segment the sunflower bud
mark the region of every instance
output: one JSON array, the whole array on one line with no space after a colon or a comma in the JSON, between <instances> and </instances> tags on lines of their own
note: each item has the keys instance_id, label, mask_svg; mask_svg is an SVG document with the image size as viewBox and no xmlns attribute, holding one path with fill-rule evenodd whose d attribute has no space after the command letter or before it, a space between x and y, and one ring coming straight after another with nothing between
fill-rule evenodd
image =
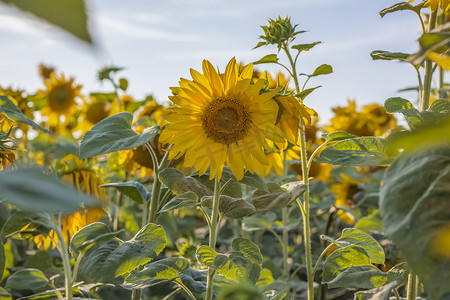
<instances>
[{"instance_id":1,"label":"sunflower bud","mask_svg":"<svg viewBox=\"0 0 450 300\"><path fill-rule=\"evenodd\" d=\"M284 19L279 16L277 20L269 19L269 26L261 26L264 31L264 35L259 36L265 42L259 42L255 48L265 45L274 44L278 44L278 50L280 50L283 44L288 44L294 40L296 35L302 31L296 32L295 29L298 25L292 26L289 16Z\"/></svg>"}]
</instances>

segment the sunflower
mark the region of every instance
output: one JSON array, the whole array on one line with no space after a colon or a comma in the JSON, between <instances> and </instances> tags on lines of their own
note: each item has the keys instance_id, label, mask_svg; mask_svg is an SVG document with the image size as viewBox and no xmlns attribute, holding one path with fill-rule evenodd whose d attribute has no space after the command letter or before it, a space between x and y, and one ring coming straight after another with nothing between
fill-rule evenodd
<instances>
[{"instance_id":1,"label":"sunflower","mask_svg":"<svg viewBox=\"0 0 450 300\"><path fill-rule=\"evenodd\" d=\"M336 114L331 120L330 118L331 125L325 127L327 132L344 131L359 136L379 136L387 132L396 126L396 120L394 116L386 113L384 108L378 104L370 104L366 105L360 110L358 110L355 101L348 100L348 105L344 107L336 107L331 110Z\"/></svg>"},{"instance_id":2,"label":"sunflower","mask_svg":"<svg viewBox=\"0 0 450 300\"><path fill-rule=\"evenodd\" d=\"M166 116L167 121L171 122L162 131L160 139L162 143L174 144L170 150L169 158L178 158L185 154L184 165L191 166L202 175L210 167L210 180L216 176L220 179L223 168L225 164L230 168L238 180L243 179L244 168L252 173L263 170L264 165L268 165L267 159L264 154L264 149L271 150L266 138L278 143L284 143L284 134L274 125L277 117L278 106L273 99L278 90L260 94L265 80L261 78L251 85L253 70L253 65L249 64L239 75L236 61L233 57L228 64L223 74L219 74L209 61L203 60L203 74L191 69L191 75L194 80L180 79L180 87L171 88L175 95L170 98L173 103L173 113Z\"/></svg>"},{"instance_id":3,"label":"sunflower","mask_svg":"<svg viewBox=\"0 0 450 300\"><path fill-rule=\"evenodd\" d=\"M26 117L33 120L34 118L32 106L32 102L26 94L24 90L18 89L14 89L10 87L5 88L0 86L0 95L8 96L11 101L18 107L20 111L25 114ZM22 132L25 140L27 138L27 134L30 127L29 125L22 123L18 123L10 119L4 114L0 113L0 121L3 121L0 125L0 130L5 132L9 130L12 126L19 127Z\"/></svg>"},{"instance_id":4,"label":"sunflower","mask_svg":"<svg viewBox=\"0 0 450 300\"><path fill-rule=\"evenodd\" d=\"M65 115L66 119L74 115L78 108L75 99L80 96L80 90L82 86L74 84L74 79L72 76L68 81L62 73L59 79L55 73L50 73L50 79L44 81L47 90L40 90L39 94L48 100L48 105L41 110L41 114L44 116L48 116L48 125L55 128L60 122L60 117Z\"/></svg>"},{"instance_id":5,"label":"sunflower","mask_svg":"<svg viewBox=\"0 0 450 300\"><path fill-rule=\"evenodd\" d=\"M104 204L106 203L106 195L105 190L98 187L102 184L102 181L94 171L73 155L69 155L62 159L61 162L67 162L62 169L61 181L73 186L79 191L92 196L98 199ZM67 245L69 242L71 237L82 228L92 223L96 222L105 217L105 214L102 208L98 207L86 207L63 217L61 221L61 228L64 239ZM39 248L43 247L46 251L49 248L55 248L55 242L59 242L56 234L53 230L49 232L48 236L40 235L31 238Z\"/></svg>"}]
</instances>

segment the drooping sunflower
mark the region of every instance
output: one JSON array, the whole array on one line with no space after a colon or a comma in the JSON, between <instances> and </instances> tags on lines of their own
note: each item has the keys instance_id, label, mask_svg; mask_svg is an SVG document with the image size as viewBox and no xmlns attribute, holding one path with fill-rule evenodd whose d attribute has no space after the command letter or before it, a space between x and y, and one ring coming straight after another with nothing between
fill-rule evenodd
<instances>
[{"instance_id":1,"label":"drooping sunflower","mask_svg":"<svg viewBox=\"0 0 450 300\"><path fill-rule=\"evenodd\" d=\"M169 97L173 103L173 113L166 116L167 121L171 122L162 131L160 139L162 143L174 144L170 150L169 158L178 158L185 154L184 166L191 166L202 175L210 167L210 180L216 176L220 179L223 168L225 164L230 168L238 180L243 178L244 169L253 173L263 169L268 163L263 151L271 149L266 139L281 143L285 142L283 134L275 125L278 110L278 106L273 98L277 92L276 90L261 94L260 91L264 84L265 79L261 78L252 83L253 65L249 64L238 75L238 67L234 57L228 64L223 74L219 74L209 61L203 60L203 74L191 68L191 75L194 80L180 79L180 87L171 88L175 95Z\"/></svg>"},{"instance_id":2,"label":"drooping sunflower","mask_svg":"<svg viewBox=\"0 0 450 300\"><path fill-rule=\"evenodd\" d=\"M102 183L101 179L94 171L73 155L68 155L60 161L66 163L62 170L61 180L70 185L73 185L77 190L93 197L105 204L106 200L106 195L105 190L99 187ZM65 216L61 220L61 228L64 239L67 245L69 242L71 237L78 231L85 226L98 221L106 216L104 210L100 207L86 207ZM32 237L32 239L38 248L42 247L46 250L49 248L55 248L55 243L52 241L58 242L58 238L55 232L53 230L49 232L48 236L40 235Z\"/></svg>"},{"instance_id":3,"label":"drooping sunflower","mask_svg":"<svg viewBox=\"0 0 450 300\"><path fill-rule=\"evenodd\" d=\"M49 126L54 127L58 125L60 121L60 116L64 116L67 118L71 117L78 110L76 98L80 96L80 90L82 86L74 84L74 78L70 77L67 81L65 75L61 74L59 79L55 73L50 73L50 79L43 81L47 89L39 91L40 95L48 99L48 105L40 110L43 116L48 116L48 122Z\"/></svg>"}]
</instances>

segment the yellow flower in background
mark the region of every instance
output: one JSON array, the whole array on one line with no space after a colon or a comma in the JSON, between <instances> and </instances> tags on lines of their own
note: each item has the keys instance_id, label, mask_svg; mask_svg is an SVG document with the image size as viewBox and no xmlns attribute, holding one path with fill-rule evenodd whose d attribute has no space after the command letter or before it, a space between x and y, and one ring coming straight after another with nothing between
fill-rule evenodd
<instances>
[{"instance_id":1,"label":"yellow flower in background","mask_svg":"<svg viewBox=\"0 0 450 300\"><path fill-rule=\"evenodd\" d=\"M396 120L394 116L386 113L384 107L377 104L370 104L366 105L360 110L357 109L356 102L348 99L348 105L343 107L336 107L331 110L335 113L335 116L330 119L331 124L325 127L326 131L329 132L344 131L359 136L379 136L393 129L396 125Z\"/></svg>"},{"instance_id":2,"label":"yellow flower in background","mask_svg":"<svg viewBox=\"0 0 450 300\"><path fill-rule=\"evenodd\" d=\"M15 154L12 150L4 149L1 146L0 149L0 171L11 169L14 165L15 158Z\"/></svg>"},{"instance_id":3,"label":"yellow flower in background","mask_svg":"<svg viewBox=\"0 0 450 300\"><path fill-rule=\"evenodd\" d=\"M192 81L181 78L180 87L172 88L175 96L168 97L173 101L173 113L166 116L167 121L171 122L162 131L160 139L161 143L174 144L170 149L169 158L179 158L184 155L184 166L191 166L202 175L210 167L210 180L216 176L220 179L223 168L225 164L230 168L238 180L242 179L245 169L253 173L258 170L262 170L264 165L269 165L263 149L270 150L267 139L280 143L284 142L283 133L274 125L277 117L278 106L273 99L277 91L260 94L265 81L262 77L252 85L253 64L249 65L243 69L241 74L238 74L238 67L234 57L228 64L223 74L219 74L209 61L203 60L203 74L191 69Z\"/></svg>"},{"instance_id":4,"label":"yellow flower in background","mask_svg":"<svg viewBox=\"0 0 450 300\"><path fill-rule=\"evenodd\" d=\"M331 185L330 191L334 193L336 198L335 204L336 206L351 207L355 204L353 200L353 196L360 190L357 186L360 181L356 180L349 176L345 174L341 173L340 176L341 180L336 183ZM346 212L342 210L338 210L338 216L341 220L347 224L352 225L355 221L354 216L350 213Z\"/></svg>"},{"instance_id":5,"label":"yellow flower in background","mask_svg":"<svg viewBox=\"0 0 450 300\"><path fill-rule=\"evenodd\" d=\"M430 7L431 11L434 11L438 9L439 6L447 16L450 9L450 0L428 0L426 6L424 7Z\"/></svg>"},{"instance_id":6,"label":"yellow flower in background","mask_svg":"<svg viewBox=\"0 0 450 300\"><path fill-rule=\"evenodd\" d=\"M61 180L70 185L73 185L79 191L87 194L99 200L104 204L106 204L106 196L105 189L98 187L103 184L103 183L99 176L87 165L82 162L75 155L68 155L60 161L65 164L62 170ZM61 221L61 228L66 244L69 243L71 237L78 231L85 226L98 221L106 216L102 208L98 207L86 207L63 217ZM42 247L46 250L49 248L55 248L55 245L53 241L58 242L57 234L52 230L48 235L49 236L39 235L31 238L36 244L38 248Z\"/></svg>"},{"instance_id":7,"label":"yellow flower in background","mask_svg":"<svg viewBox=\"0 0 450 300\"><path fill-rule=\"evenodd\" d=\"M267 74L268 85L267 89L274 89L280 87L285 87L289 82L289 77L285 76L282 72L277 72L274 78L272 76L268 75Z\"/></svg>"},{"instance_id":8,"label":"yellow flower in background","mask_svg":"<svg viewBox=\"0 0 450 300\"><path fill-rule=\"evenodd\" d=\"M10 87L5 88L0 86L0 95L9 96L9 99L21 110L24 115L33 120L34 116L32 106L32 101L30 101L24 90L18 89L14 89ZM0 130L6 132L13 126L15 127L19 127L23 134L25 139L27 138L27 134L30 127L28 124L18 123L14 121L9 119L5 114L0 113L0 121L3 121L0 125Z\"/></svg>"},{"instance_id":9,"label":"yellow flower in background","mask_svg":"<svg viewBox=\"0 0 450 300\"><path fill-rule=\"evenodd\" d=\"M74 84L74 78L72 77L67 80L63 73L59 78L53 73L50 74L50 79L43 81L47 89L39 91L41 96L45 97L48 101L48 105L41 110L41 114L44 116L48 116L48 123L52 128L59 124L61 114L67 118L72 117L77 110L77 104L75 99L80 96L80 90L82 86Z\"/></svg>"}]
</instances>

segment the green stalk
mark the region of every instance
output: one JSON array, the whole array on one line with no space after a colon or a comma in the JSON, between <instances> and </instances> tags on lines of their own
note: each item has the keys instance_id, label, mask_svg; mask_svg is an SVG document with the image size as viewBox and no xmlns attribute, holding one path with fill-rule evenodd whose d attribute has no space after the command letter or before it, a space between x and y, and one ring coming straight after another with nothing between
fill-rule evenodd
<instances>
[{"instance_id":1,"label":"green stalk","mask_svg":"<svg viewBox=\"0 0 450 300\"><path fill-rule=\"evenodd\" d=\"M195 296L192 293L182 282L181 279L179 280L175 280L174 282L178 285L187 293L191 300L196 300Z\"/></svg>"},{"instance_id":2,"label":"green stalk","mask_svg":"<svg viewBox=\"0 0 450 300\"><path fill-rule=\"evenodd\" d=\"M218 222L219 212L220 186L220 182L217 176L215 177L214 194L212 208L212 213L210 221L211 221L209 239L209 246L213 249L215 249L217 236ZM208 271L206 296L205 299L208 300L213 300L213 290L215 271L214 269L210 268Z\"/></svg>"},{"instance_id":3,"label":"green stalk","mask_svg":"<svg viewBox=\"0 0 450 300\"><path fill-rule=\"evenodd\" d=\"M425 61L424 66L425 71L424 72L424 77L423 90L422 94L420 98L420 111L428 110L431 91L431 84L433 72L432 67L433 69L433 65L431 60L427 58ZM439 9L434 10L436 11L431 12L428 31L429 32L434 29L436 25L437 15L437 10Z\"/></svg>"},{"instance_id":4,"label":"green stalk","mask_svg":"<svg viewBox=\"0 0 450 300\"><path fill-rule=\"evenodd\" d=\"M416 282L417 283L416 275L410 271L409 276L408 274L407 291L407 300L415 300L416 298L417 286Z\"/></svg>"},{"instance_id":5,"label":"green stalk","mask_svg":"<svg viewBox=\"0 0 450 300\"><path fill-rule=\"evenodd\" d=\"M154 176L154 180L152 189L152 193L150 201L150 206L149 210L148 223L155 223L157 218L157 211L161 188L161 183L158 176L160 172L167 167L169 163L168 157L168 153L167 151L158 167L157 163L157 159L156 155L153 150L150 146L146 144L147 148L152 156L152 158L155 163Z\"/></svg>"},{"instance_id":6,"label":"green stalk","mask_svg":"<svg viewBox=\"0 0 450 300\"><path fill-rule=\"evenodd\" d=\"M282 232L282 239L283 243L281 244L282 248L283 262L283 271L284 275L285 275L287 279L289 275L288 256L288 248L289 244L288 239L288 230L286 229L286 225L288 221L288 211L287 207L283 207L282 210L282 223L284 227L283 231ZM282 178L285 179L287 176L287 168L286 151L284 151L283 164L283 174Z\"/></svg>"},{"instance_id":7,"label":"green stalk","mask_svg":"<svg viewBox=\"0 0 450 300\"><path fill-rule=\"evenodd\" d=\"M53 225L53 229L57 235L58 239L57 248L61 255L62 259L63 267L65 275L65 284L66 296L66 300L72 300L73 296L72 285L72 276L70 260L68 250L63 236L61 230L60 226L61 222L61 215L59 215L59 221L56 225L53 218L49 215L49 217L52 221Z\"/></svg>"},{"instance_id":8,"label":"green stalk","mask_svg":"<svg viewBox=\"0 0 450 300\"><path fill-rule=\"evenodd\" d=\"M304 130L305 126L302 119L300 119L300 126L299 130L301 153L302 174L303 182L306 186L306 190L303 195L304 199L303 205L300 205L300 201L297 201L302 212L304 221L303 227L304 235L306 267L307 269L308 293L308 300L314 300L314 283L312 262L311 247L310 224L309 199L309 181L308 162L306 150L306 139ZM291 65L293 77L297 94L300 92L299 87L298 77L295 64L290 53L287 43L282 47L285 52ZM303 102L301 98L299 102Z\"/></svg>"}]
</instances>

